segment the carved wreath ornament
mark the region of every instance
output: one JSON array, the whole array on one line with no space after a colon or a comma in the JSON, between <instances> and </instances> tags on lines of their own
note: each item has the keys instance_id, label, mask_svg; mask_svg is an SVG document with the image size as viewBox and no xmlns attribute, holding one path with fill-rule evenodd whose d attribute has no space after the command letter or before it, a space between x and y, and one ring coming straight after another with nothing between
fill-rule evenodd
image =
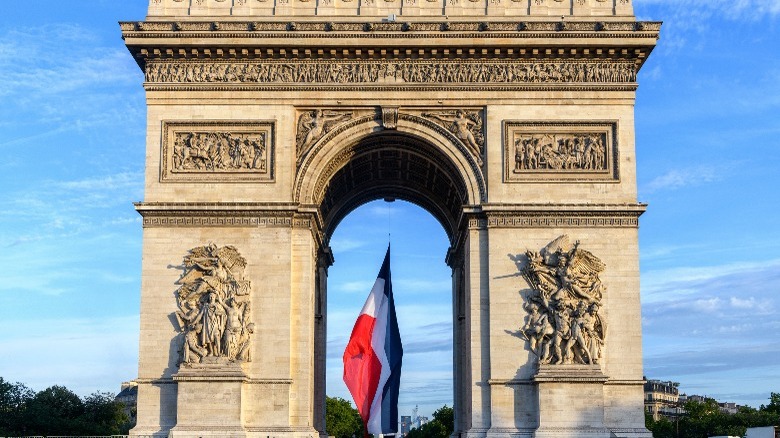
<instances>
[{"instance_id":1,"label":"carved wreath ornament","mask_svg":"<svg viewBox=\"0 0 780 438\"><path fill-rule=\"evenodd\" d=\"M251 362L250 338L254 330L254 325L251 321L250 290L250 281L242 279L246 261L233 246L218 247L212 244L193 248L183 260L183 272L177 283L181 286L175 291L178 309L175 313L182 337L180 364L185 366L200 363Z\"/></svg>"},{"instance_id":2,"label":"carved wreath ornament","mask_svg":"<svg viewBox=\"0 0 780 438\"><path fill-rule=\"evenodd\" d=\"M528 313L525 325L520 330L521 336L528 341L530 350L536 355L540 364L597 364L601 361L606 332L606 325L598 313L605 288L598 276L606 267L598 258L588 251L580 248L579 242L571 244L567 235L562 235L547 245L539 252L527 251L527 264L521 272L533 290L524 306Z\"/></svg>"}]
</instances>

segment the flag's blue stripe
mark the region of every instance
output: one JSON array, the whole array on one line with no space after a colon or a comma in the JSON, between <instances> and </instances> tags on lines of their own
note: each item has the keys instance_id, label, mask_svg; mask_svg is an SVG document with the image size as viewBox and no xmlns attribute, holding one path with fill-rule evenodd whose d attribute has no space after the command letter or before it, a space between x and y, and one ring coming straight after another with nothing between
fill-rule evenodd
<instances>
[{"instance_id":1,"label":"flag's blue stripe","mask_svg":"<svg viewBox=\"0 0 780 438\"><path fill-rule=\"evenodd\" d=\"M391 374L383 389L382 404L382 434L396 433L398 428L398 403L402 360L403 350L396 315L392 289L390 269L390 250L389 246L380 274L385 280L384 292L388 300L387 309L388 313L384 348L389 363Z\"/></svg>"}]
</instances>

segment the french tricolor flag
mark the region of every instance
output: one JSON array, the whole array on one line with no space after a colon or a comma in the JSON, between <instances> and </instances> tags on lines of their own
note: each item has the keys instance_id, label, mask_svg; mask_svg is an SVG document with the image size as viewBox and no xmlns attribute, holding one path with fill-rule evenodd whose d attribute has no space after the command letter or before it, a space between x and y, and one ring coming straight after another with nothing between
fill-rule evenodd
<instances>
[{"instance_id":1,"label":"french tricolor flag","mask_svg":"<svg viewBox=\"0 0 780 438\"><path fill-rule=\"evenodd\" d=\"M355 324L348 344L343 355L344 369L343 379L352 395L367 432L373 434L392 434L397 432L398 416L398 399L402 358L403 351L396 317L391 283L390 264L390 249L388 245L388 250L376 281Z\"/></svg>"}]
</instances>

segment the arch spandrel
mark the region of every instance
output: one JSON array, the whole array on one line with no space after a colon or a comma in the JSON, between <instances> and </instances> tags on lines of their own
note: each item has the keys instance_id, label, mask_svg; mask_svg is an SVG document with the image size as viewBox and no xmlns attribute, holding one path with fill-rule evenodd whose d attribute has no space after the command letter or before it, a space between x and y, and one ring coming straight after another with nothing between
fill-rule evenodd
<instances>
[{"instance_id":1,"label":"arch spandrel","mask_svg":"<svg viewBox=\"0 0 780 438\"><path fill-rule=\"evenodd\" d=\"M375 199L390 196L410 201L431 212L443 226L451 239L456 230L463 206L475 206L485 201L487 192L482 171L477 161L462 142L446 129L426 119L412 114L399 113L394 127L388 128L372 114L359 116L331 130L305 152L297 171L294 189L294 201L301 204L317 206L323 215L326 235L332 231L344 216L358 206ZM364 165L373 163L373 168L367 170ZM369 178L358 180L351 180L365 176Z\"/></svg>"}]
</instances>

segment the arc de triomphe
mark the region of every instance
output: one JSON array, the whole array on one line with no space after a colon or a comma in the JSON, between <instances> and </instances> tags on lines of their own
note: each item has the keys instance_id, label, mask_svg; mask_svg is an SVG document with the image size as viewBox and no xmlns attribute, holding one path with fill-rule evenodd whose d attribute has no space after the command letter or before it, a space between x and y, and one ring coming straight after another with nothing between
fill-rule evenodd
<instances>
[{"instance_id":1,"label":"arc de triomphe","mask_svg":"<svg viewBox=\"0 0 780 438\"><path fill-rule=\"evenodd\" d=\"M328 240L339 221L359 204L385 197L404 199L422 206L441 222L452 244L445 257L453 278L455 435L466 437L650 437L644 428L637 226L645 207L636 200L634 109L637 73L656 43L661 23L636 21L630 0L151 0L146 21L120 23L125 43L144 72L148 110L144 201L135 206L143 218L143 244L138 421L130 435L184 436L314 437L325 433L324 421L327 270L333 262Z\"/></svg>"}]
</instances>

